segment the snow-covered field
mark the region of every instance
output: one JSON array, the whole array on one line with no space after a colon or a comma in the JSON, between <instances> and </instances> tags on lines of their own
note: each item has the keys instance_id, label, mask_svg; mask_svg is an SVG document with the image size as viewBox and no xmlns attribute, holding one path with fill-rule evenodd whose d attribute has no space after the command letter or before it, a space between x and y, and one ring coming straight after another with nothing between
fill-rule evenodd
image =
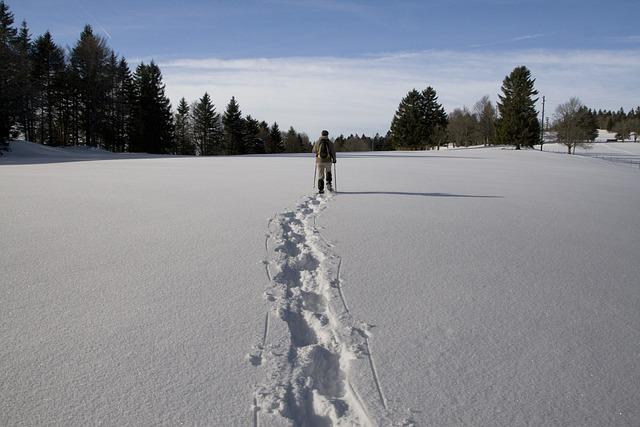
<instances>
[{"instance_id":1,"label":"snow-covered field","mask_svg":"<svg viewBox=\"0 0 640 427\"><path fill-rule=\"evenodd\" d=\"M475 149L414 152L338 154L338 195L312 195L313 160L304 155L193 158L138 156L54 150L14 142L14 152L0 159L0 425L402 425L637 425L640 415L640 191L640 170L599 159L528 150Z\"/></svg>"}]
</instances>

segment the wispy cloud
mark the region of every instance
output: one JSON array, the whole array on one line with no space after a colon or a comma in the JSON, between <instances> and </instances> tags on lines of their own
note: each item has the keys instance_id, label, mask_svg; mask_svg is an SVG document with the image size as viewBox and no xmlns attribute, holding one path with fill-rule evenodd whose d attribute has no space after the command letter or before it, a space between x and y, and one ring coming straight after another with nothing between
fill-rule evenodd
<instances>
[{"instance_id":1,"label":"wispy cloud","mask_svg":"<svg viewBox=\"0 0 640 427\"><path fill-rule=\"evenodd\" d=\"M635 44L640 44L640 35L627 35L629 36L613 37L611 39L612 41L620 43Z\"/></svg>"},{"instance_id":2,"label":"wispy cloud","mask_svg":"<svg viewBox=\"0 0 640 427\"><path fill-rule=\"evenodd\" d=\"M99 22L95 16L91 13L78 1L76 3L77 6L86 16L95 25L110 39L112 38L111 34L107 31L105 27Z\"/></svg>"},{"instance_id":3,"label":"wispy cloud","mask_svg":"<svg viewBox=\"0 0 640 427\"><path fill-rule=\"evenodd\" d=\"M531 69L538 90L547 97L547 112L576 95L587 105L598 108L634 107L640 97L640 50L612 51L562 51L528 50L497 53L476 51L472 52L442 51L402 52L351 58L317 57L222 59L181 59L160 61L169 96L175 104L182 95L190 101L197 99L206 91L212 96L220 112L232 96L236 96L244 112L269 122L278 121L282 127L293 126L314 135L324 128L328 128L334 133L364 132L370 134L386 132L400 100L411 88L422 89L429 85L435 87L440 100L448 111L464 105L470 106L485 94L496 100L503 79L515 66L526 65Z\"/></svg>"},{"instance_id":4,"label":"wispy cloud","mask_svg":"<svg viewBox=\"0 0 640 427\"><path fill-rule=\"evenodd\" d=\"M366 3L351 1L327 0L269 0L270 3L285 5L291 7L300 7L349 13L356 14L363 14L369 12L369 7Z\"/></svg>"},{"instance_id":5,"label":"wispy cloud","mask_svg":"<svg viewBox=\"0 0 640 427\"><path fill-rule=\"evenodd\" d=\"M516 43L521 41L534 39L544 37L546 34L532 34L530 35L525 35L497 41L479 44L475 44L468 46L471 48L489 47L503 44L507 44Z\"/></svg>"}]
</instances>

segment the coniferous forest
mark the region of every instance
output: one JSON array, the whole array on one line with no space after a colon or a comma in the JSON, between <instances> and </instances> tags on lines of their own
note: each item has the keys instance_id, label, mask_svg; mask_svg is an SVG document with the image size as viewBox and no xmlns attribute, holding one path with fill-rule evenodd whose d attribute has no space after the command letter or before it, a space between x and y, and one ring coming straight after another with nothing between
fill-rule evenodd
<instances>
[{"instance_id":1,"label":"coniferous forest","mask_svg":"<svg viewBox=\"0 0 640 427\"><path fill-rule=\"evenodd\" d=\"M8 6L0 0L0 140L22 137L29 141L52 146L89 146L116 152L137 152L190 155L231 155L255 153L308 152L312 148L309 136L294 129L280 130L278 123L269 124L242 112L239 102L233 97L222 110L206 92L190 105L183 97L174 109L166 95L161 69L153 61L132 67L124 57L118 56L105 40L87 24L73 46L66 50L57 44L50 32L33 37L26 22L17 25ZM339 135L335 140L337 151L355 151L438 148L446 143L456 146L489 145L512 145L516 147L532 147L542 141L542 129L557 132L559 142L574 144L589 142L598 128L615 132L618 139L624 140L640 133L640 106L627 112L589 109L576 99L580 107L571 113L563 103L556 112L549 112L544 124L536 107L539 97L534 78L526 67L520 65L504 78L497 105L485 95L471 108L457 108L447 114L439 102L435 89L430 86L421 91L413 89L402 99L385 135ZM567 126L578 126L584 139L565 141Z\"/></svg>"}]
</instances>

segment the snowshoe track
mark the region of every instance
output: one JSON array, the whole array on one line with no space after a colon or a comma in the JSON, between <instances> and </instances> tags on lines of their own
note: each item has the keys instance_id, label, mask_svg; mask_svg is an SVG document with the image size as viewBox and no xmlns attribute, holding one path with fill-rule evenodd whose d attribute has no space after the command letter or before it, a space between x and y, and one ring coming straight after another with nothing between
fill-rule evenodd
<instances>
[{"instance_id":1,"label":"snowshoe track","mask_svg":"<svg viewBox=\"0 0 640 427\"><path fill-rule=\"evenodd\" d=\"M265 249L267 253L265 262L267 279L270 283L264 294L270 308L266 315L263 340L248 357L254 366L264 365L267 377L264 384L258 386L253 398L254 425L293 425L308 426L353 425L370 426L391 423L387 416L387 406L370 353L368 325L364 324L357 325L348 307L341 287L340 272L342 261L332 250L333 245L321 235L316 225L316 218L326 207L334 195L307 197L292 210L277 215L269 221ZM349 377L354 369L358 373L358 388ZM362 375L364 368L368 374Z\"/></svg>"}]
</instances>

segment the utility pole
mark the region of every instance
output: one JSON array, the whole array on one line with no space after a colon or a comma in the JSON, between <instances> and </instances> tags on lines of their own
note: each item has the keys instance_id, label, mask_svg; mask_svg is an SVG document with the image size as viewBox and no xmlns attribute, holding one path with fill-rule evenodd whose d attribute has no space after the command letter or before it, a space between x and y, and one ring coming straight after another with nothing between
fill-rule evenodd
<instances>
[{"instance_id":1,"label":"utility pole","mask_svg":"<svg viewBox=\"0 0 640 427\"><path fill-rule=\"evenodd\" d=\"M544 120L545 100L545 96L543 96L542 99L542 111L541 130L541 138L540 142L541 150L542 152L544 141L544 128L545 128L544 124Z\"/></svg>"}]
</instances>

